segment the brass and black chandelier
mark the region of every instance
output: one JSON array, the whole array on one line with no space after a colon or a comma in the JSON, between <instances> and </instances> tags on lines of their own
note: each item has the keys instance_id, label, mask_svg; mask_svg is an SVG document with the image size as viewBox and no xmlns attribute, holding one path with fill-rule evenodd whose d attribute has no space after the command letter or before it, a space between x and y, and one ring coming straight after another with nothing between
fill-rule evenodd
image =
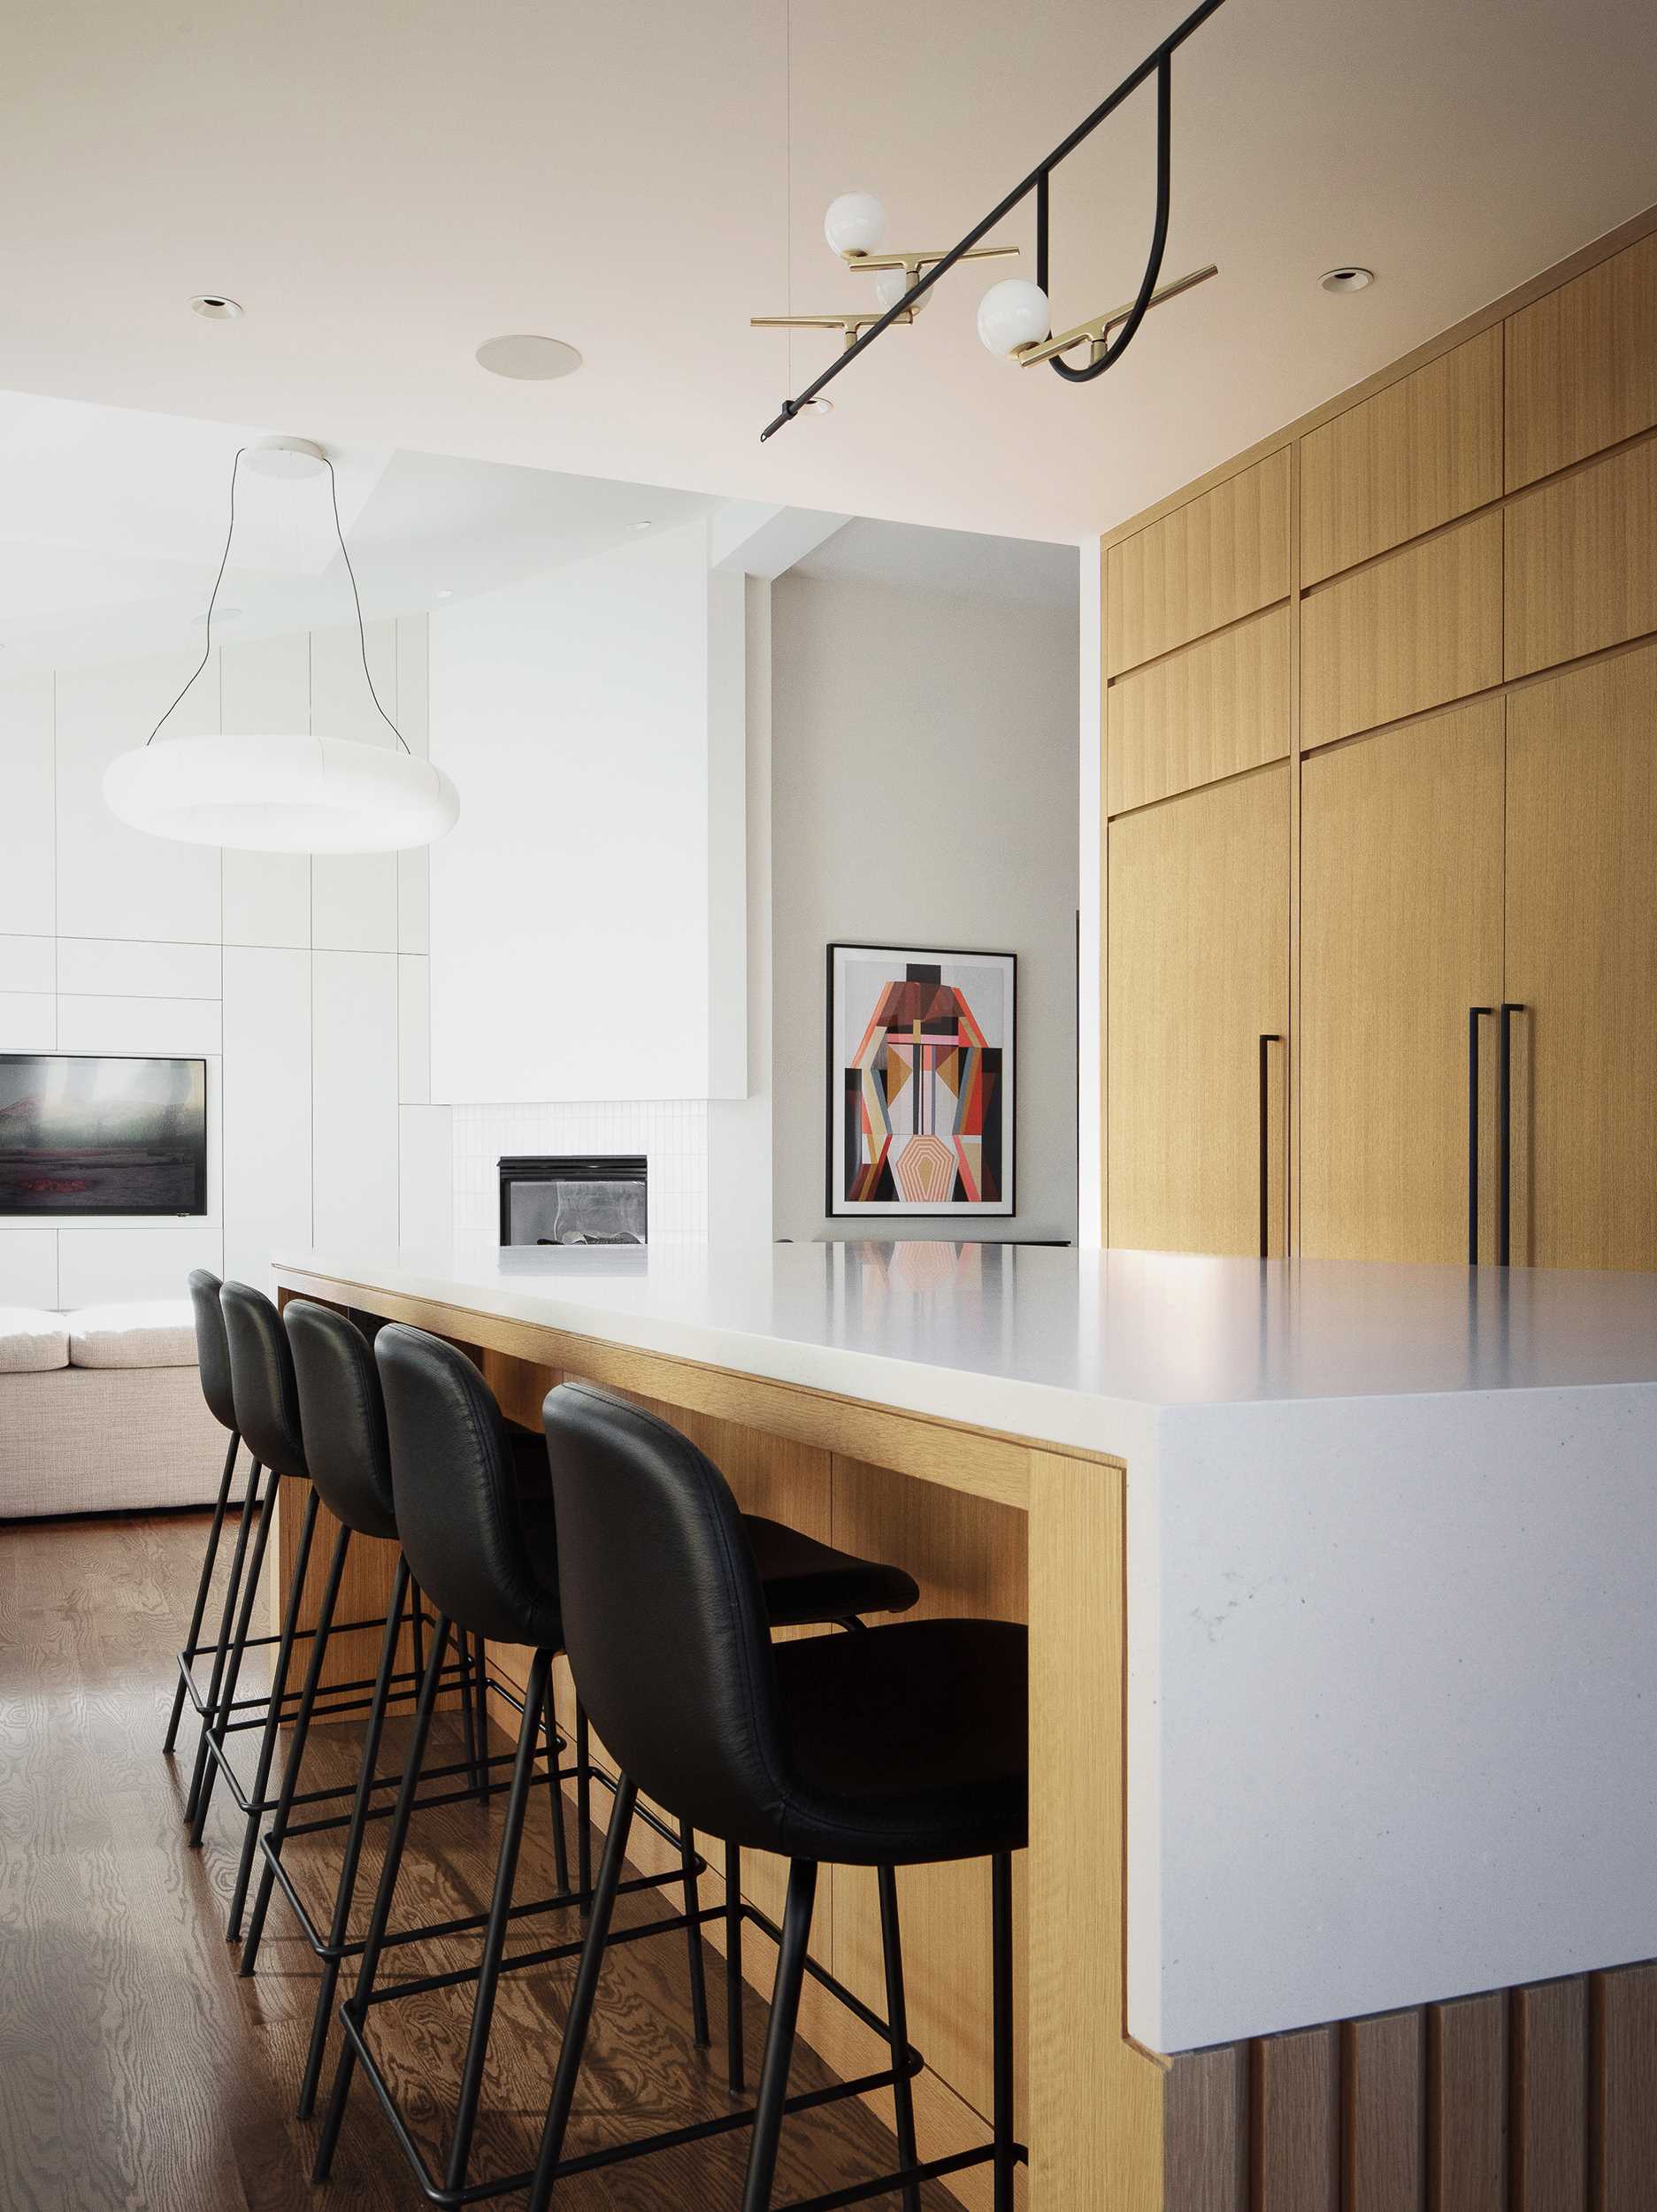
<instances>
[{"instance_id":1,"label":"brass and black chandelier","mask_svg":"<svg viewBox=\"0 0 1657 2212\"><path fill-rule=\"evenodd\" d=\"M983 243L996 226L1033 193L1036 204L1035 281L1009 277L993 286L979 303L978 334L989 350L1026 367L1045 362L1062 379L1080 384L1100 377L1123 357L1148 311L1218 274L1214 264L1161 283L1170 207L1172 62L1177 50L1224 2L1204 0L1024 180L951 249L883 252L886 211L872 194L845 193L830 204L825 227L827 242L850 268L873 273L875 304L871 311L754 317L751 326L837 330L843 348L829 367L791 399L760 434L763 442L804 411L827 412L832 403L821 397L825 387L889 326L912 324L940 277L963 260L1016 256L1016 246ZM1052 335L1049 293L1049 193L1051 175L1134 91L1154 78L1156 101L1156 194L1152 240L1139 287L1134 299ZM1085 346L1085 362L1066 357Z\"/></svg>"}]
</instances>

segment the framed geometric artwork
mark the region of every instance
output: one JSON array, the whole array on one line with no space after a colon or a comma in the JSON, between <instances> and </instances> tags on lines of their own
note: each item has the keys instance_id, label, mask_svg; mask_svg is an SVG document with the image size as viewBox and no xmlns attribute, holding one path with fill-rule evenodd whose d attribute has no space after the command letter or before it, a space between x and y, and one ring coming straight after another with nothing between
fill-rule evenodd
<instances>
[{"instance_id":1,"label":"framed geometric artwork","mask_svg":"<svg viewBox=\"0 0 1657 2212\"><path fill-rule=\"evenodd\" d=\"M1015 1066L1016 960L1015 955L833 943L828 949L827 1212L834 1217L1009 1217L1015 1212Z\"/></svg>"}]
</instances>

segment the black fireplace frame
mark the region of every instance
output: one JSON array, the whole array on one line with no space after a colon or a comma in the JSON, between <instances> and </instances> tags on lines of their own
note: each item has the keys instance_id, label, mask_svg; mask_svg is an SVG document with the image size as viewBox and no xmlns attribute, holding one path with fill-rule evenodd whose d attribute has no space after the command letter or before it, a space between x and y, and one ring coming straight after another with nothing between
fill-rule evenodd
<instances>
[{"instance_id":1,"label":"black fireplace frame","mask_svg":"<svg viewBox=\"0 0 1657 2212\"><path fill-rule=\"evenodd\" d=\"M502 1156L497 1162L499 1196L499 1237L502 1248L510 1248L510 1193L514 1184L521 1182L568 1181L636 1181L645 1187L646 1240L648 1244L649 1229L648 1156L642 1155L540 1155L533 1156Z\"/></svg>"}]
</instances>

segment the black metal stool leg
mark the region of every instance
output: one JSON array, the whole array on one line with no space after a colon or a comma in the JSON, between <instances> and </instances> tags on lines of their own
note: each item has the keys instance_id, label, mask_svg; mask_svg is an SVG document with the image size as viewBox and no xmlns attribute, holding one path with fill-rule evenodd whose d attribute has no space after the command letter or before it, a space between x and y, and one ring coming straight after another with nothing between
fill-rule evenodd
<instances>
[{"instance_id":1,"label":"black metal stool leg","mask_svg":"<svg viewBox=\"0 0 1657 2212\"><path fill-rule=\"evenodd\" d=\"M328 1948L336 1954L346 1940L372 1797L404 1607L413 1587L407 1563L399 1552L361 1759L358 1779L328 1938ZM339 1956L325 1957L297 2116L309 2120L314 2109L341 1965ZM417 1610L421 1601L418 1591L411 1593Z\"/></svg>"},{"instance_id":2,"label":"black metal stool leg","mask_svg":"<svg viewBox=\"0 0 1657 2212\"><path fill-rule=\"evenodd\" d=\"M361 2032L364 2028L380 1958L384 1944L433 1714L450 1623L447 1616L440 1616L433 1630L433 1646L422 1684L369 1931L360 1961L356 1990L341 2009ZM355 2071L355 2050L349 2036L344 2040L313 2169L313 2183L327 2180Z\"/></svg>"},{"instance_id":3,"label":"black metal stool leg","mask_svg":"<svg viewBox=\"0 0 1657 2212\"><path fill-rule=\"evenodd\" d=\"M217 1708L226 1664L249 1535L258 1515L261 1465L253 1463L241 1511L230 1574L223 1602L208 1694L204 1701L192 1779L186 1807L186 1821L194 1824L208 1760L208 1737Z\"/></svg>"},{"instance_id":4,"label":"black metal stool leg","mask_svg":"<svg viewBox=\"0 0 1657 2212\"><path fill-rule=\"evenodd\" d=\"M894 2085L895 2131L901 2168L909 2168L917 2162L912 2083L907 2070L908 2036L907 2014L895 1874L894 1868L884 1865L878 1870L887 2010L893 2066L899 2075ZM921 2212L920 2185L910 2182L902 2191L903 2212Z\"/></svg>"},{"instance_id":5,"label":"black metal stool leg","mask_svg":"<svg viewBox=\"0 0 1657 2212\"><path fill-rule=\"evenodd\" d=\"M543 1695L544 1738L556 1884L560 1893L570 1892L571 1880L564 1816L564 1802L561 1786L559 1741L552 1676L549 1669Z\"/></svg>"},{"instance_id":6,"label":"black metal stool leg","mask_svg":"<svg viewBox=\"0 0 1657 2212\"><path fill-rule=\"evenodd\" d=\"M285 1606L266 1717L245 1824L240 1861L230 1908L226 1936L230 1942L239 1942L244 1907L279 1735L289 1670L320 1502L315 1487L307 1484L308 1496Z\"/></svg>"},{"instance_id":7,"label":"black metal stool leg","mask_svg":"<svg viewBox=\"0 0 1657 2212\"><path fill-rule=\"evenodd\" d=\"M782 1934L742 2203L742 2212L770 2212L783 2115L813 1911L817 1870L817 1862L797 1859L791 1862Z\"/></svg>"},{"instance_id":8,"label":"black metal stool leg","mask_svg":"<svg viewBox=\"0 0 1657 2212\"><path fill-rule=\"evenodd\" d=\"M740 1850L735 1843L727 1843L725 1853L725 1970L727 2019L727 2069L730 2089L738 2094L745 2088L744 2009Z\"/></svg>"},{"instance_id":9,"label":"black metal stool leg","mask_svg":"<svg viewBox=\"0 0 1657 2212\"><path fill-rule=\"evenodd\" d=\"M526 2212L548 2212L579 2076L637 1798L636 1787L624 1774L618 1781L598 1879L567 2017Z\"/></svg>"},{"instance_id":10,"label":"black metal stool leg","mask_svg":"<svg viewBox=\"0 0 1657 2212\"><path fill-rule=\"evenodd\" d=\"M281 1479L273 1471L259 1509L257 1525L242 1584L235 1628L224 1675L220 1696L209 1732L212 1741L221 1752L234 1709L236 1691ZM189 1838L190 1848L200 1848L218 1771L218 1761L210 1757L197 1794Z\"/></svg>"},{"instance_id":11,"label":"black metal stool leg","mask_svg":"<svg viewBox=\"0 0 1657 2212\"><path fill-rule=\"evenodd\" d=\"M352 1531L342 1524L336 1536L318 1611L308 1667L284 1768L282 1785L269 1839L272 1849L279 1855L285 1840L325 1661ZM253 1973L275 1878L274 1866L266 1857L238 1970L244 1978Z\"/></svg>"},{"instance_id":12,"label":"black metal stool leg","mask_svg":"<svg viewBox=\"0 0 1657 2212\"><path fill-rule=\"evenodd\" d=\"M488 1920L486 1927L470 2032L462 2071L456 2121L447 2164L446 2188L459 2192L465 2184L525 1821L541 1728L551 1655L537 1650L530 1668Z\"/></svg>"},{"instance_id":13,"label":"black metal stool leg","mask_svg":"<svg viewBox=\"0 0 1657 2212\"><path fill-rule=\"evenodd\" d=\"M576 1708L575 1742L577 1770L577 1816L578 1887L584 1900L590 1900L593 1886L591 1840L591 1762L589 1726L585 1709L578 1698ZM584 1916L592 1909L587 1901L579 1908Z\"/></svg>"},{"instance_id":14,"label":"black metal stool leg","mask_svg":"<svg viewBox=\"0 0 1657 2212\"><path fill-rule=\"evenodd\" d=\"M488 1716L485 1642L480 1635L472 1640L477 1670L473 1684L476 1709L475 1733L478 1748L480 1794L486 1802L494 1792L493 1771L488 1763L489 1722Z\"/></svg>"},{"instance_id":15,"label":"black metal stool leg","mask_svg":"<svg viewBox=\"0 0 1657 2212\"><path fill-rule=\"evenodd\" d=\"M232 1433L207 1540L189 1626L181 1655L187 1666L193 1665L199 1646L201 1630L214 1569L240 1443L239 1434ZM164 1740L164 1755L171 1755L174 1749L186 1694L185 1674L180 1671L175 1686L169 1722Z\"/></svg>"},{"instance_id":16,"label":"black metal stool leg","mask_svg":"<svg viewBox=\"0 0 1657 2212\"><path fill-rule=\"evenodd\" d=\"M698 2046L706 2047L710 2040L706 1991L702 1932L700 1918L700 1896L694 1830L688 1824L680 1824L681 1863L687 1927L687 1961L691 1995L694 2039Z\"/></svg>"},{"instance_id":17,"label":"black metal stool leg","mask_svg":"<svg viewBox=\"0 0 1657 2212\"><path fill-rule=\"evenodd\" d=\"M483 1793L483 1777L479 1763L479 1749L476 1728L476 1709L472 1671L472 1641L466 1632L456 1631L454 1640L459 1666L460 1719L463 1759L465 1764L469 1786L481 1797Z\"/></svg>"},{"instance_id":18,"label":"black metal stool leg","mask_svg":"<svg viewBox=\"0 0 1657 2212\"><path fill-rule=\"evenodd\" d=\"M1014 2085L1014 1990L1012 1854L1001 1852L992 1858L993 1939L993 2126L994 2154L993 2165L994 2212L1013 2212L1016 2154Z\"/></svg>"}]
</instances>

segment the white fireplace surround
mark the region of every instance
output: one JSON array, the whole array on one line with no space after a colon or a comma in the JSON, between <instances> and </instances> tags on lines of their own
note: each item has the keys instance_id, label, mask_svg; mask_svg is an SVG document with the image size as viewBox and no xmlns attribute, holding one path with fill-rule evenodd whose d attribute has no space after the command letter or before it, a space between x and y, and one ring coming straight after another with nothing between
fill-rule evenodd
<instances>
[{"instance_id":1,"label":"white fireplace surround","mask_svg":"<svg viewBox=\"0 0 1657 2212\"><path fill-rule=\"evenodd\" d=\"M504 1156L533 1154L643 1154L648 1161L651 1242L704 1240L709 1233L709 1115L705 1101L683 1101L456 1106L453 1110L454 1162L454 1220L456 1242L464 1248L495 1246L499 1239L498 1161Z\"/></svg>"}]
</instances>

